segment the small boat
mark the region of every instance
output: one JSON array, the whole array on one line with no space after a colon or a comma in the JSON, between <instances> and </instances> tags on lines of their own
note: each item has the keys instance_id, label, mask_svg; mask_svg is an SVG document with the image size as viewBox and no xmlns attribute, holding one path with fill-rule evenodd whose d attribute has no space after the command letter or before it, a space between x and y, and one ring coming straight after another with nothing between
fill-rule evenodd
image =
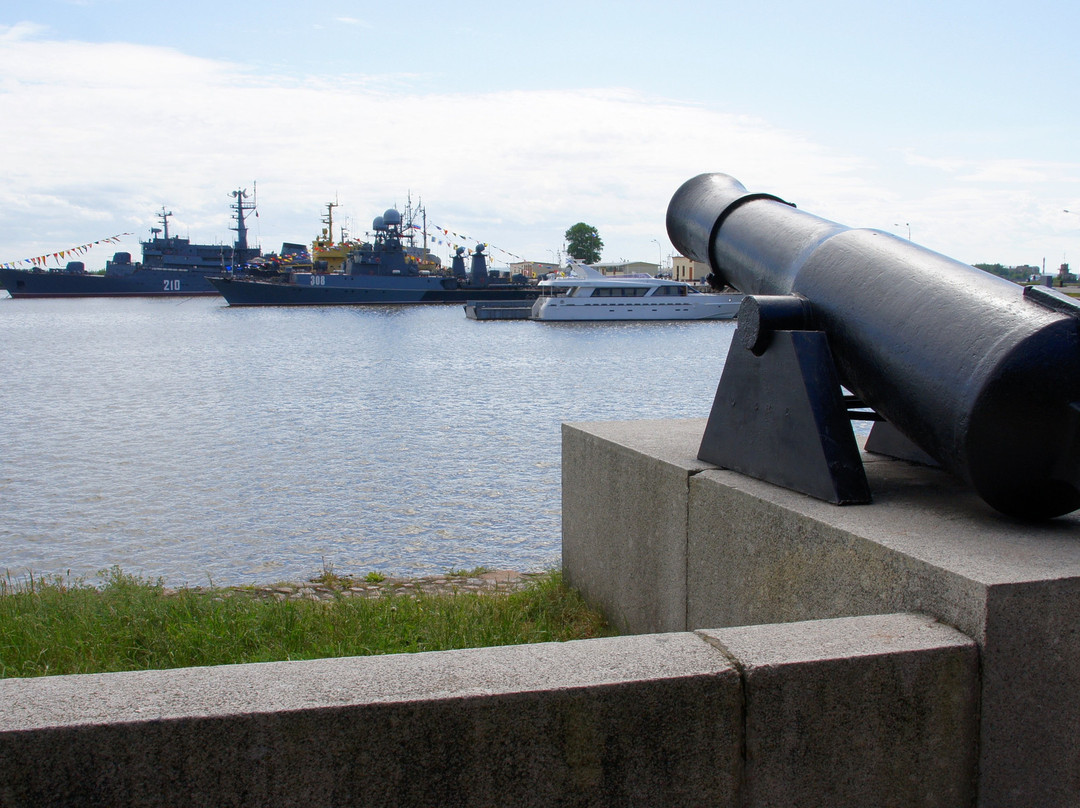
<instances>
[{"instance_id":1,"label":"small boat","mask_svg":"<svg viewBox=\"0 0 1080 808\"><path fill-rule=\"evenodd\" d=\"M529 319L542 321L639 321L733 319L737 314L744 295L736 293L704 293L685 282L659 278L646 274L607 276L594 268L576 261L569 261L565 272L540 281L538 285L544 294L534 302Z\"/></svg>"},{"instance_id":2,"label":"small boat","mask_svg":"<svg viewBox=\"0 0 1080 808\"><path fill-rule=\"evenodd\" d=\"M0 288L6 289L14 298L152 296L173 296L218 295L217 291L207 280L208 276L239 269L260 255L260 249L248 247L246 217L255 207L244 190L231 191L237 238L233 245L193 244L186 238L169 235L169 217L173 214L163 208L158 215L161 227L151 228L151 239L141 242L142 262L132 262L130 252L118 252L107 262L103 272L88 272L81 261L69 261L63 268L31 269L0 268Z\"/></svg>"},{"instance_id":3,"label":"small boat","mask_svg":"<svg viewBox=\"0 0 1080 808\"><path fill-rule=\"evenodd\" d=\"M470 300L465 305L466 318L476 320L526 320L530 319L533 304L533 300L524 299L522 300Z\"/></svg>"}]
</instances>

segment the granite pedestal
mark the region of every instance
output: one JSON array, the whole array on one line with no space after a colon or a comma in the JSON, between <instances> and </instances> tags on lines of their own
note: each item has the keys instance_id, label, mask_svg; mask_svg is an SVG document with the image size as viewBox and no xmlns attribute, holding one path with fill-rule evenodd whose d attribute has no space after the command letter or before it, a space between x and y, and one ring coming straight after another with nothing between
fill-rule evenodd
<instances>
[{"instance_id":1,"label":"granite pedestal","mask_svg":"<svg viewBox=\"0 0 1080 808\"><path fill-rule=\"evenodd\" d=\"M1080 518L1076 514L1041 524L1022 523L1002 517L942 471L866 454L866 470L874 501L870 505L838 507L696 460L705 419L672 421L606 422L563 425L563 569L571 585L600 607L624 630L641 633L756 625L900 612L927 614L975 639L980 653L978 804L982 806L1080 804Z\"/></svg>"}]
</instances>

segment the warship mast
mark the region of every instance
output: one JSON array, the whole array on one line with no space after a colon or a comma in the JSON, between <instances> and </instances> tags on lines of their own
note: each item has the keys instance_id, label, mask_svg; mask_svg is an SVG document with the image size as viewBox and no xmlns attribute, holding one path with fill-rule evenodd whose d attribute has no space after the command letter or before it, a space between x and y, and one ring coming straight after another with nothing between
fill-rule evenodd
<instances>
[{"instance_id":1,"label":"warship mast","mask_svg":"<svg viewBox=\"0 0 1080 808\"><path fill-rule=\"evenodd\" d=\"M247 236L246 213L256 210L255 191L252 195L252 201L248 202L248 194L246 189L239 189L230 193L235 200L232 206L235 214L236 226L229 228L237 232L237 237L234 247L234 260L247 261L249 249Z\"/></svg>"}]
</instances>

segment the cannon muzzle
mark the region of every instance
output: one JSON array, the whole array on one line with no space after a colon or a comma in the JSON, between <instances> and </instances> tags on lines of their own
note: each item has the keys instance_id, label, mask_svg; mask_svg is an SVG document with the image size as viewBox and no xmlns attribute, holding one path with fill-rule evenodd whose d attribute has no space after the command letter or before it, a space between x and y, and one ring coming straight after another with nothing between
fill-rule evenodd
<instances>
[{"instance_id":1,"label":"cannon muzzle","mask_svg":"<svg viewBox=\"0 0 1080 808\"><path fill-rule=\"evenodd\" d=\"M887 233L871 229L853 229L807 213L773 195L748 192L736 179L723 174L704 174L687 181L673 196L666 215L670 241L684 255L709 264L715 275L745 294L762 298L740 310L739 330L746 333L732 342L729 364L738 350L745 380L760 372L749 354L767 357L774 349L767 332L817 332L839 383L928 457L967 483L991 506L1013 517L1041 519L1080 509L1080 303L1054 290L1035 286L1027 289ZM725 407L738 409L738 399L770 388L743 381L739 390L725 392ZM715 404L705 436L715 444L731 437L712 430L714 419L725 419ZM802 351L800 340L779 340L780 350Z\"/></svg>"}]
</instances>

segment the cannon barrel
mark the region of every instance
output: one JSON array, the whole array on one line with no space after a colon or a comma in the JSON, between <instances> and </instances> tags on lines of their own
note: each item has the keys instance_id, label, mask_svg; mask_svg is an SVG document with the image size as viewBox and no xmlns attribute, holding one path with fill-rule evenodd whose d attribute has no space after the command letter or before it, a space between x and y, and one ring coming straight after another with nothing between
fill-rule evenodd
<instances>
[{"instance_id":1,"label":"cannon barrel","mask_svg":"<svg viewBox=\"0 0 1080 808\"><path fill-rule=\"evenodd\" d=\"M802 297L814 328L825 333L840 382L934 460L970 485L986 502L1003 513L1022 518L1049 518L1080 509L1080 305L1051 289L1025 288L882 231L850 228L807 213L772 195L752 193L726 174L702 174L681 185L668 206L667 227L673 245L685 256L709 264L715 274L746 295Z\"/></svg>"}]
</instances>

